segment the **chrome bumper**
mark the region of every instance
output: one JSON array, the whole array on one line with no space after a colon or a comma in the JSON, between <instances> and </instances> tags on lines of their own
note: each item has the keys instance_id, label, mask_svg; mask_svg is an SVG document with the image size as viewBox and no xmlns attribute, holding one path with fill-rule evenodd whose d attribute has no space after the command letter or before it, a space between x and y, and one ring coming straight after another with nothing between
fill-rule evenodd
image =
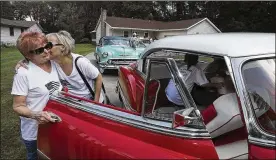
<instances>
[{"instance_id":1,"label":"chrome bumper","mask_svg":"<svg viewBox=\"0 0 276 160\"><path fill-rule=\"evenodd\" d=\"M127 66L132 63L137 61L139 59L109 59L107 62L103 63L99 63L99 67L103 69L118 69L120 65L121 66Z\"/></svg>"}]
</instances>

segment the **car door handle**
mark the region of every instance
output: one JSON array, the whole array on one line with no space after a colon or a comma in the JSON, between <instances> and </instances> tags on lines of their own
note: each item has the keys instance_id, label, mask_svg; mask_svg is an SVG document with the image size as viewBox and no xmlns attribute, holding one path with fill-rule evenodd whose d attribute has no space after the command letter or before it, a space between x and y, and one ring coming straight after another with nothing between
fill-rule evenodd
<instances>
[{"instance_id":1,"label":"car door handle","mask_svg":"<svg viewBox=\"0 0 276 160\"><path fill-rule=\"evenodd\" d=\"M48 112L53 120L56 122L61 122L62 120L58 115L52 112Z\"/></svg>"}]
</instances>

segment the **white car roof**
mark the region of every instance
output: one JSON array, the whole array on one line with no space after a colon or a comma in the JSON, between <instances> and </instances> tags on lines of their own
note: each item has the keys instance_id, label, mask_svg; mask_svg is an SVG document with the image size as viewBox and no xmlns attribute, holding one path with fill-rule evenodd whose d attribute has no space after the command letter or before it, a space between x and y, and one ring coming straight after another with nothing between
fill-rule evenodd
<instances>
[{"instance_id":1,"label":"white car roof","mask_svg":"<svg viewBox=\"0 0 276 160\"><path fill-rule=\"evenodd\" d=\"M143 53L143 58L149 54L149 50L160 48L171 49L184 50L205 53L216 55L234 57L250 56L264 54L268 54L275 53L275 33L217 33L215 34L206 34L186 35L176 36L164 38L159 40L155 41L149 45Z\"/></svg>"}]
</instances>

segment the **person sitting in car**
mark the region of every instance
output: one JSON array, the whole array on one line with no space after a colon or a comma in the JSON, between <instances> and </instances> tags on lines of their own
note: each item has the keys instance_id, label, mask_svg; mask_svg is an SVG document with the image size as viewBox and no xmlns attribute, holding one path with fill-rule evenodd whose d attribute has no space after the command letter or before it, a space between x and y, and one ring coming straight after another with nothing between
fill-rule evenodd
<instances>
[{"instance_id":1,"label":"person sitting in car","mask_svg":"<svg viewBox=\"0 0 276 160\"><path fill-rule=\"evenodd\" d=\"M202 69L199 67L198 62L198 55L186 54L185 57L185 63L188 65L181 66L179 69L182 74L187 88L191 93L193 97L195 102L199 105L207 105L212 104L212 103L218 96L217 92L212 92L207 89L211 87L218 88L218 89L222 87L222 83L210 83L207 79ZM184 105L180 95L172 79L171 79L168 84L165 91L167 97L169 101L177 105L182 106ZM195 86L200 86L198 87Z\"/></svg>"},{"instance_id":2,"label":"person sitting in car","mask_svg":"<svg viewBox=\"0 0 276 160\"><path fill-rule=\"evenodd\" d=\"M223 59L217 59L217 66L216 74L212 77L210 79L211 83L220 83L224 84L221 88L217 90L218 94L221 95L225 95L225 94L233 92L232 87L229 87L230 84L231 86L232 81L225 62Z\"/></svg>"}]
</instances>

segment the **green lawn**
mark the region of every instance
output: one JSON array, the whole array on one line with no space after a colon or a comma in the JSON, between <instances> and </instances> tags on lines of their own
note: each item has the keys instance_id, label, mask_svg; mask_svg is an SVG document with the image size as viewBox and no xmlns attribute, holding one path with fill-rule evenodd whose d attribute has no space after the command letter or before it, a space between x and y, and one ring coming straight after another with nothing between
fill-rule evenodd
<instances>
[{"instance_id":1,"label":"green lawn","mask_svg":"<svg viewBox=\"0 0 276 160\"><path fill-rule=\"evenodd\" d=\"M14 72L14 68L16 64L19 60L23 59L23 57L16 48L12 47L13 48L1 48L1 159L25 159L26 155L25 149L23 145L20 140L19 125L19 117L13 112L12 107L12 102L11 89L13 78ZM85 55L95 51L95 46L88 44L77 44L74 53Z\"/></svg>"}]
</instances>

